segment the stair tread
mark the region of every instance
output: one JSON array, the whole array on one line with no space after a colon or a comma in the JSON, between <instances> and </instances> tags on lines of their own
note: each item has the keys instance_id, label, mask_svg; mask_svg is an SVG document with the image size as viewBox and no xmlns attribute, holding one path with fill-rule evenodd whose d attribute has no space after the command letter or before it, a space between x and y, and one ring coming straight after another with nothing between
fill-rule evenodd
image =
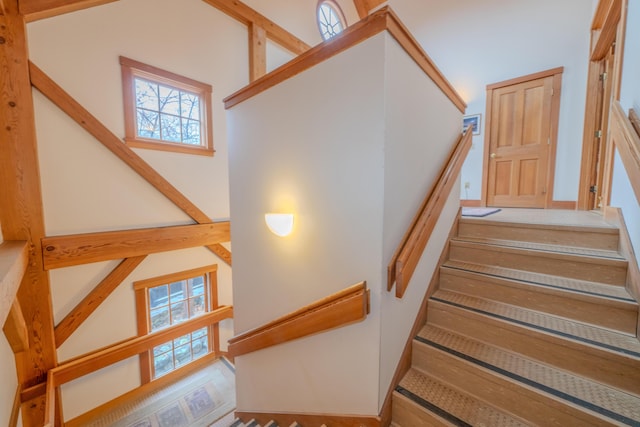
<instances>
[{"instance_id":1,"label":"stair tread","mask_svg":"<svg viewBox=\"0 0 640 427\"><path fill-rule=\"evenodd\" d=\"M527 249L556 253L580 255L588 256L611 259L624 260L625 258L616 251L563 245L542 243L523 241L510 240L476 237L458 237L451 240L459 241L463 241L476 243L496 246Z\"/></svg>"},{"instance_id":2,"label":"stair tread","mask_svg":"<svg viewBox=\"0 0 640 427\"><path fill-rule=\"evenodd\" d=\"M640 397L632 395L525 357L517 353L501 349L479 341L431 325L427 325L418 333L417 340L453 354L470 362L478 364L486 368L568 401L622 422L640 422Z\"/></svg>"},{"instance_id":3,"label":"stair tread","mask_svg":"<svg viewBox=\"0 0 640 427\"><path fill-rule=\"evenodd\" d=\"M612 351L622 353L640 360L640 342L636 337L593 326L547 314L514 306L450 291L440 289L433 294L431 299L502 319L544 331Z\"/></svg>"},{"instance_id":4,"label":"stair tread","mask_svg":"<svg viewBox=\"0 0 640 427\"><path fill-rule=\"evenodd\" d=\"M457 425L490 426L494 427L524 426L528 425L486 403L454 389L414 369L410 369L401 381L396 391L406 397L418 403L425 408L452 422Z\"/></svg>"},{"instance_id":5,"label":"stair tread","mask_svg":"<svg viewBox=\"0 0 640 427\"><path fill-rule=\"evenodd\" d=\"M541 210L539 209L504 209L497 214L485 217L461 217L460 222L479 223L502 226L537 228L566 229L580 231L589 231L615 234L619 230L617 226L603 220L602 213L587 211L553 210L549 209Z\"/></svg>"},{"instance_id":6,"label":"stair tread","mask_svg":"<svg viewBox=\"0 0 640 427\"><path fill-rule=\"evenodd\" d=\"M443 265L444 268L449 268L468 271L480 274L520 281L550 288L563 289L590 295L605 297L635 303L635 301L623 286L619 286L565 277L532 272L496 266L453 260L447 260Z\"/></svg>"}]
</instances>

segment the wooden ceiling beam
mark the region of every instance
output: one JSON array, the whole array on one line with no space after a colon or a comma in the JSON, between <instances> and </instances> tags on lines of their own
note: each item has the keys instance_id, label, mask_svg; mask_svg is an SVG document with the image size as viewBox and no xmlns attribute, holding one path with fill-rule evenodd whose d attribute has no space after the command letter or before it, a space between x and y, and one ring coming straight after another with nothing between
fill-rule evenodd
<instances>
[{"instance_id":1,"label":"wooden ceiling beam","mask_svg":"<svg viewBox=\"0 0 640 427\"><path fill-rule=\"evenodd\" d=\"M26 21L29 22L63 14L105 4L119 0L19 0L19 12L24 16Z\"/></svg>"},{"instance_id":2,"label":"wooden ceiling beam","mask_svg":"<svg viewBox=\"0 0 640 427\"><path fill-rule=\"evenodd\" d=\"M216 244L230 241L230 223L226 221L215 223L127 230L47 237L42 239L44 265L47 270L64 267L110 260L137 257L149 254Z\"/></svg>"},{"instance_id":3,"label":"wooden ceiling beam","mask_svg":"<svg viewBox=\"0 0 640 427\"><path fill-rule=\"evenodd\" d=\"M238 0L203 0L203 1L227 14L247 26L254 25L261 27L265 30L268 38L288 50L298 55L305 52L310 49L310 46L272 21Z\"/></svg>"},{"instance_id":4,"label":"wooden ceiling beam","mask_svg":"<svg viewBox=\"0 0 640 427\"><path fill-rule=\"evenodd\" d=\"M368 14L369 10L367 6L367 1L365 0L354 0L354 4L355 6L360 19L364 19Z\"/></svg>"}]
</instances>

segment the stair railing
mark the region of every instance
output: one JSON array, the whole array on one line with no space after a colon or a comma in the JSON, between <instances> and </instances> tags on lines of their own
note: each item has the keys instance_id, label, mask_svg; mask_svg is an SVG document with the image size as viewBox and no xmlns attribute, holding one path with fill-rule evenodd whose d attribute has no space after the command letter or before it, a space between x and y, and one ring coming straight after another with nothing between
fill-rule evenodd
<instances>
[{"instance_id":1,"label":"stair railing","mask_svg":"<svg viewBox=\"0 0 640 427\"><path fill-rule=\"evenodd\" d=\"M632 109L628 118L620 104L617 100L612 106L612 121L611 132L612 140L619 153L637 200L640 204L640 120L634 110ZM637 123L634 127L634 122Z\"/></svg>"},{"instance_id":2,"label":"stair railing","mask_svg":"<svg viewBox=\"0 0 640 427\"><path fill-rule=\"evenodd\" d=\"M402 298L433 231L441 212L456 181L468 152L471 148L472 132L470 128L460 136L449 156L447 161L440 173L437 181L427 194L414 218L387 267L387 290L390 291L396 283L396 297Z\"/></svg>"},{"instance_id":3,"label":"stair railing","mask_svg":"<svg viewBox=\"0 0 640 427\"><path fill-rule=\"evenodd\" d=\"M261 326L236 336L229 340L228 351L231 357L235 357L289 341L313 334L342 326L365 319L369 312L370 292L363 281L310 304Z\"/></svg>"}]
</instances>

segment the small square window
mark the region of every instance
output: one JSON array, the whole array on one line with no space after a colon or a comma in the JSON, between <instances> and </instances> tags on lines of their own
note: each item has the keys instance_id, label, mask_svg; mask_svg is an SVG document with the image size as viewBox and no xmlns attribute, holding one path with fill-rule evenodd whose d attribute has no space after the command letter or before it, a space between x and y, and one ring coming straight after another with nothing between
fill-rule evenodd
<instances>
[{"instance_id":1,"label":"small square window","mask_svg":"<svg viewBox=\"0 0 640 427\"><path fill-rule=\"evenodd\" d=\"M120 56L122 71L125 124L125 142L130 146L134 147L212 156L214 152L213 148L211 120L211 102L212 86Z\"/></svg>"}]
</instances>

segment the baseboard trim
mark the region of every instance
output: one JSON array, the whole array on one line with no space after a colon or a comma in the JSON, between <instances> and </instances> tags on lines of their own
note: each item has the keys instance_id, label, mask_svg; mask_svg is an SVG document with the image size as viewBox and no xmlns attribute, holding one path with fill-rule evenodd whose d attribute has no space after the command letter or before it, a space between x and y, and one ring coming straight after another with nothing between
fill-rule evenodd
<instances>
[{"instance_id":1,"label":"baseboard trim","mask_svg":"<svg viewBox=\"0 0 640 427\"><path fill-rule=\"evenodd\" d=\"M376 416L337 415L325 414L310 414L288 413L263 413L257 412L235 411L236 417L246 423L250 420L255 419L258 424L263 425L272 420L282 426L288 426L297 421L300 425L319 426L323 424L329 425L332 427L378 427L382 426L380 418Z\"/></svg>"},{"instance_id":2,"label":"baseboard trim","mask_svg":"<svg viewBox=\"0 0 640 427\"><path fill-rule=\"evenodd\" d=\"M554 209L576 210L577 205L577 201L559 201L553 200L548 208L553 209Z\"/></svg>"},{"instance_id":3,"label":"baseboard trim","mask_svg":"<svg viewBox=\"0 0 640 427\"><path fill-rule=\"evenodd\" d=\"M463 207L482 207L482 201L480 200L466 199L461 199L460 202L460 206Z\"/></svg>"}]
</instances>

